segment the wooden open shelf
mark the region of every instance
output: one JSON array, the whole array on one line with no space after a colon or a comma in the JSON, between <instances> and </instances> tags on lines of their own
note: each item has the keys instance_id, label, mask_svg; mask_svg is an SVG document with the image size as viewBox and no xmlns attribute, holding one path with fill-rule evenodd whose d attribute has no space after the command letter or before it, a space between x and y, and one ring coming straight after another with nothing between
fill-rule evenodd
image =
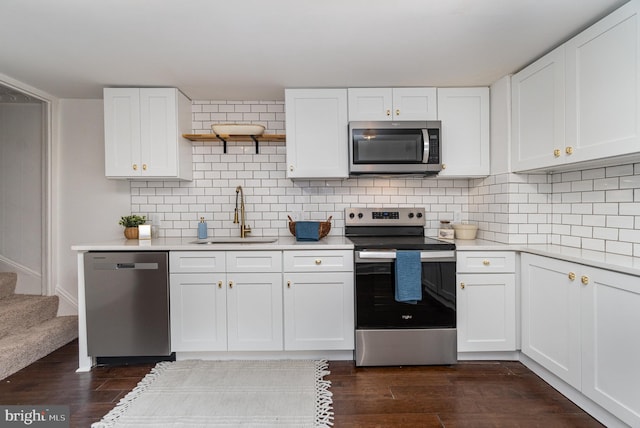
<instances>
[{"instance_id":1,"label":"wooden open shelf","mask_svg":"<svg viewBox=\"0 0 640 428\"><path fill-rule=\"evenodd\" d=\"M285 134L265 134L257 136L253 135L227 135L205 134L183 134L183 137L191 141L212 142L222 142L224 146L223 151L227 153L227 142L254 142L256 146L256 155L259 151L259 142L263 141L264 142L268 141L275 142L286 142Z\"/></svg>"},{"instance_id":2,"label":"wooden open shelf","mask_svg":"<svg viewBox=\"0 0 640 428\"><path fill-rule=\"evenodd\" d=\"M249 142L254 141L252 137L253 137L258 141L267 141L284 142L286 136L283 134L264 134L259 136L241 135L228 136L222 135L218 137L216 134L183 134L183 137L189 140L194 141L223 141L225 140L231 142Z\"/></svg>"}]
</instances>

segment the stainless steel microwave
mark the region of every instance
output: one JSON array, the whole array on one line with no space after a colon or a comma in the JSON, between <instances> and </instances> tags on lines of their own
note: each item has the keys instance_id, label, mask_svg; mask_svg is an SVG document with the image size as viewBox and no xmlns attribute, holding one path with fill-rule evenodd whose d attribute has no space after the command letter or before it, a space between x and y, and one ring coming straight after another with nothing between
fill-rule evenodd
<instances>
[{"instance_id":1,"label":"stainless steel microwave","mask_svg":"<svg viewBox=\"0 0 640 428\"><path fill-rule=\"evenodd\" d=\"M349 123L349 145L350 175L363 175L367 174L380 175L407 174L432 175L442 170L441 153L441 121L377 121L373 122L357 121Z\"/></svg>"}]
</instances>

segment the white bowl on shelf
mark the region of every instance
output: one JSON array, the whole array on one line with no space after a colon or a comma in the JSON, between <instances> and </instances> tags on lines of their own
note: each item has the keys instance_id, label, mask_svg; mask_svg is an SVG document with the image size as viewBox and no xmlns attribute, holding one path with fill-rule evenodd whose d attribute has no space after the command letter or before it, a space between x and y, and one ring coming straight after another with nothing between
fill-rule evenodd
<instances>
[{"instance_id":1,"label":"white bowl on shelf","mask_svg":"<svg viewBox=\"0 0 640 428\"><path fill-rule=\"evenodd\" d=\"M476 239L476 237L478 226L471 224L461 224L456 223L452 224L454 231L456 239L467 240L471 240Z\"/></svg>"},{"instance_id":2,"label":"white bowl on shelf","mask_svg":"<svg viewBox=\"0 0 640 428\"><path fill-rule=\"evenodd\" d=\"M213 132L217 135L233 136L246 135L253 135L255 136L264 134L265 127L261 125L253 124L215 124L211 126Z\"/></svg>"}]
</instances>

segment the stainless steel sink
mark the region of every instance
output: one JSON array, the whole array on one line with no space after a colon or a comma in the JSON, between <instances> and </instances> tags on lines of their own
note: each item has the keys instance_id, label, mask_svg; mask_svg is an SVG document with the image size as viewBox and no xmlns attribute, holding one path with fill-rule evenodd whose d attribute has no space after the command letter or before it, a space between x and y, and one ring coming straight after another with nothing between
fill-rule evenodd
<instances>
[{"instance_id":1,"label":"stainless steel sink","mask_svg":"<svg viewBox=\"0 0 640 428\"><path fill-rule=\"evenodd\" d=\"M277 241L279 239L276 237L247 237L243 238L239 237L214 237L212 238L202 239L196 240L189 242L192 244L198 244L211 245L218 244L241 243L249 243L253 244L258 243L272 243Z\"/></svg>"}]
</instances>

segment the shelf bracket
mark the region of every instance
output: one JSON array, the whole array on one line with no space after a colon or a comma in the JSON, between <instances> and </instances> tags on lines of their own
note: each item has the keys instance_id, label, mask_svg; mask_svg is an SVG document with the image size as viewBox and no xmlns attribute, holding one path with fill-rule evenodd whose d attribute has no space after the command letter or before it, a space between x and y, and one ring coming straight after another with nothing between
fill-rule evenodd
<instances>
[{"instance_id":1,"label":"shelf bracket","mask_svg":"<svg viewBox=\"0 0 640 428\"><path fill-rule=\"evenodd\" d=\"M217 134L215 134L216 138L217 138L223 142L223 153L226 154L227 152L227 142L224 138Z\"/></svg>"},{"instance_id":2,"label":"shelf bracket","mask_svg":"<svg viewBox=\"0 0 640 428\"><path fill-rule=\"evenodd\" d=\"M250 135L250 138L254 141L255 145L255 153L258 154L259 154L259 142L255 135Z\"/></svg>"}]
</instances>

